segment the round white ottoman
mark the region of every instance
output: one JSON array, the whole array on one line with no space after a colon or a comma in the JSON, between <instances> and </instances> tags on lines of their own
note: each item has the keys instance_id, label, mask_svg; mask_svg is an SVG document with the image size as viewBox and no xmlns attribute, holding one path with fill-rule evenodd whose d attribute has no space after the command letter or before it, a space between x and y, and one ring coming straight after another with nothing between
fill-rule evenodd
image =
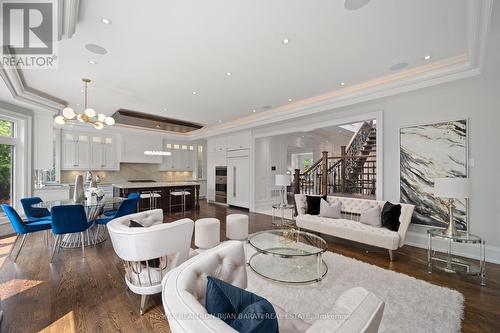
<instances>
[{"instance_id":1,"label":"round white ottoman","mask_svg":"<svg viewBox=\"0 0 500 333\"><path fill-rule=\"evenodd\" d=\"M214 247L220 243L220 221L215 218L204 218L198 219L195 223L195 244L198 248L203 249L208 249Z\"/></svg>"},{"instance_id":2,"label":"round white ottoman","mask_svg":"<svg viewBox=\"0 0 500 333\"><path fill-rule=\"evenodd\" d=\"M248 216L243 214L230 214L232 215L227 215L226 220L226 237L231 240L244 240L248 238L248 229L249 227Z\"/></svg>"}]
</instances>

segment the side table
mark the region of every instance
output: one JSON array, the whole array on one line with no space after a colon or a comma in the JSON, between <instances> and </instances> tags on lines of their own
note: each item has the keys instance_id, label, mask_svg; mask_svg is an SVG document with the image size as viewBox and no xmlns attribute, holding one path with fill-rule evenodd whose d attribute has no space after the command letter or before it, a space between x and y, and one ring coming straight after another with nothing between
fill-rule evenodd
<instances>
[{"instance_id":1,"label":"side table","mask_svg":"<svg viewBox=\"0 0 500 333\"><path fill-rule=\"evenodd\" d=\"M433 267L449 273L459 273L469 275L479 276L481 285L485 287L486 283L485 250L485 241L480 237L476 235L461 233L452 236L444 234L442 230L434 229L428 231L428 273L432 273ZM478 246L479 254L479 263L473 259L465 259L457 256L452 253L452 243L471 244ZM433 250L433 238L439 238L448 242L448 249L446 254L440 254Z\"/></svg>"},{"instance_id":2,"label":"side table","mask_svg":"<svg viewBox=\"0 0 500 333\"><path fill-rule=\"evenodd\" d=\"M279 204L273 204L272 207L272 224L276 226L285 226L290 225L294 223L294 221L289 219L285 218L285 211L290 211L292 217L293 215L294 209L294 205L285 204L287 205ZM279 214L277 217L276 214L277 210Z\"/></svg>"}]
</instances>

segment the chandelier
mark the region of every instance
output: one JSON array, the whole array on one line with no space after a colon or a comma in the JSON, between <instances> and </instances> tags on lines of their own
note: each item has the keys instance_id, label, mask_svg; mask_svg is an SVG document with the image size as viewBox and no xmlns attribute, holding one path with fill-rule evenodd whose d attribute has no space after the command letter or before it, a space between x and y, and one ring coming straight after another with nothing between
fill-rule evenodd
<instances>
[{"instance_id":1,"label":"chandelier","mask_svg":"<svg viewBox=\"0 0 500 333\"><path fill-rule=\"evenodd\" d=\"M108 117L101 113L98 115L94 109L88 107L88 84L92 81L89 79L83 77L85 98L84 101L84 112L80 114L76 113L71 107L67 107L62 110L62 115L59 115L54 118L54 122L59 125L63 125L69 122L78 122L91 124L97 129L103 129L105 124L111 126L115 124L114 118Z\"/></svg>"}]
</instances>

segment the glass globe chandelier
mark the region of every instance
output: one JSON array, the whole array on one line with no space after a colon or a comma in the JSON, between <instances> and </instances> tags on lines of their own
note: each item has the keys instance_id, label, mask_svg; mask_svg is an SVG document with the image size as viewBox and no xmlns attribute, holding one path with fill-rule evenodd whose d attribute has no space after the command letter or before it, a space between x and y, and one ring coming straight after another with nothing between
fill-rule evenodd
<instances>
[{"instance_id":1,"label":"glass globe chandelier","mask_svg":"<svg viewBox=\"0 0 500 333\"><path fill-rule=\"evenodd\" d=\"M76 113L71 107L67 107L62 110L62 115L59 115L54 118L54 122L59 125L63 125L67 123L76 122L87 123L93 125L95 129L103 129L105 125L111 126L115 124L114 118L108 117L101 113L98 115L94 109L88 107L88 85L91 81L90 79L84 78L82 80L84 83L84 112L80 114Z\"/></svg>"}]
</instances>

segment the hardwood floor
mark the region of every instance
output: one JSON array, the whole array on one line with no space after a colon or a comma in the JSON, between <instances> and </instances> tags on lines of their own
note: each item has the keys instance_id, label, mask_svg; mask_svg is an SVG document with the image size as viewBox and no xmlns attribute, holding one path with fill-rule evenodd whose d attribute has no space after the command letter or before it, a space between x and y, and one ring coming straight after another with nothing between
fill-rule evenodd
<instances>
[{"instance_id":1,"label":"hardwood floor","mask_svg":"<svg viewBox=\"0 0 500 333\"><path fill-rule=\"evenodd\" d=\"M86 257L82 259L80 250L61 250L56 256L53 263L49 265L49 251L41 234L29 236L16 265L7 256L15 237L0 238L0 293L4 315L1 325L1 332L119 332L169 332L168 323L164 318L160 294L149 298L148 310L142 317L138 314L140 297L127 290L123 277L123 269L122 264L115 254L109 240L93 248L86 249ZM361 245L326 237L331 251L388 269L403 273L439 285L455 289L465 296L465 313L462 325L464 332L498 332L500 328L500 265L487 264L487 287L481 287L477 278L452 275L437 271L430 276L426 271L426 252L422 249L407 246L396 252L394 263L389 261L387 252L379 249L371 249L367 252ZM200 212L185 215L194 219L202 217L218 217L221 221L221 239L225 239L225 215L232 213L241 212L241 210L208 204L202 201ZM250 212L250 232L272 228L270 216ZM181 217L166 216L165 221L172 221ZM413 330L418 333L418 327Z\"/></svg>"}]
</instances>

